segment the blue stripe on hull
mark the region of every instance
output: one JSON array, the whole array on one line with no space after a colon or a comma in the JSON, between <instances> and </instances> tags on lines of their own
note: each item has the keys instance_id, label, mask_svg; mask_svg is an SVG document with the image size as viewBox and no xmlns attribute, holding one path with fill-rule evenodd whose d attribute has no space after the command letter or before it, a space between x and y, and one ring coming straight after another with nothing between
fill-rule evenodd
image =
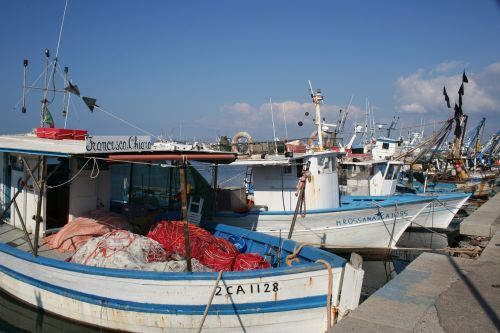
<instances>
[{"instance_id":1,"label":"blue stripe on hull","mask_svg":"<svg viewBox=\"0 0 500 333\"><path fill-rule=\"evenodd\" d=\"M125 311L145 312L149 313L175 315L203 315L206 305L187 305L165 304L152 304L126 301L102 297L56 286L33 278L14 271L0 264L0 271L22 282L58 295L77 300L82 302L115 309ZM267 302L236 304L212 304L208 313L210 315L231 315L256 314L320 308L324 308L326 304L327 295L319 295L321 296L305 297L274 302Z\"/></svg>"}]
</instances>

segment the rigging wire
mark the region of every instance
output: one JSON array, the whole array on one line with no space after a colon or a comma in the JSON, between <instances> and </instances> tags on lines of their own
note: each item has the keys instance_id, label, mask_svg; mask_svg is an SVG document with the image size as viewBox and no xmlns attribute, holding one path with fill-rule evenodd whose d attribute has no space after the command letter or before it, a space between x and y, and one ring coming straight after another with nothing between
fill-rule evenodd
<instances>
[{"instance_id":1,"label":"rigging wire","mask_svg":"<svg viewBox=\"0 0 500 333\"><path fill-rule=\"evenodd\" d=\"M110 112L105 110L98 106L95 106L95 108L116 119L142 132L153 137L157 137L155 135L133 124L117 116Z\"/></svg>"}]
</instances>

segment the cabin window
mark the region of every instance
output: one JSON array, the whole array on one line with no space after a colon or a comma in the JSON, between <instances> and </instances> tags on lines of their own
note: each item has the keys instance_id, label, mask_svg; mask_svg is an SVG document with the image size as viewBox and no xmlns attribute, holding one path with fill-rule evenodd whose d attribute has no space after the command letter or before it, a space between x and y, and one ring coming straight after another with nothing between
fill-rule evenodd
<instances>
[{"instance_id":1,"label":"cabin window","mask_svg":"<svg viewBox=\"0 0 500 333\"><path fill-rule=\"evenodd\" d=\"M384 149L388 150L389 148L389 143L385 142L382 144L382 149Z\"/></svg>"},{"instance_id":2,"label":"cabin window","mask_svg":"<svg viewBox=\"0 0 500 333\"><path fill-rule=\"evenodd\" d=\"M389 164L387 172L385 176L385 179L388 180L392 180L396 178L399 172L399 165Z\"/></svg>"},{"instance_id":3,"label":"cabin window","mask_svg":"<svg viewBox=\"0 0 500 333\"><path fill-rule=\"evenodd\" d=\"M283 173L286 174L291 174L292 172L292 167L288 165L286 166L284 166L283 169Z\"/></svg>"},{"instance_id":4,"label":"cabin window","mask_svg":"<svg viewBox=\"0 0 500 333\"><path fill-rule=\"evenodd\" d=\"M392 180L397 179L398 176L400 171L400 165L394 165L394 173L392 179L394 179Z\"/></svg>"},{"instance_id":5,"label":"cabin window","mask_svg":"<svg viewBox=\"0 0 500 333\"><path fill-rule=\"evenodd\" d=\"M302 175L303 165L304 162L303 159L297 159L296 162L296 174L299 179Z\"/></svg>"},{"instance_id":6,"label":"cabin window","mask_svg":"<svg viewBox=\"0 0 500 333\"><path fill-rule=\"evenodd\" d=\"M322 157L322 158L318 158L318 172L321 173L332 173L333 169L332 157Z\"/></svg>"},{"instance_id":7,"label":"cabin window","mask_svg":"<svg viewBox=\"0 0 500 333\"><path fill-rule=\"evenodd\" d=\"M173 165L167 165L167 167L162 167L158 165L136 164L120 164L116 163L111 165L112 170L111 191L111 210L118 212L122 212L134 214L154 211L169 212L180 212L181 204L179 169ZM203 208L203 212L207 212L211 210L212 195L211 186L199 171L194 166L189 165L187 169L187 188L188 196L204 197L205 201ZM133 210L127 211L128 207Z\"/></svg>"},{"instance_id":8,"label":"cabin window","mask_svg":"<svg viewBox=\"0 0 500 333\"><path fill-rule=\"evenodd\" d=\"M359 180L368 179L369 174L370 172L370 168L365 165L349 165L349 167L347 170L347 178L350 179L354 179Z\"/></svg>"}]
</instances>

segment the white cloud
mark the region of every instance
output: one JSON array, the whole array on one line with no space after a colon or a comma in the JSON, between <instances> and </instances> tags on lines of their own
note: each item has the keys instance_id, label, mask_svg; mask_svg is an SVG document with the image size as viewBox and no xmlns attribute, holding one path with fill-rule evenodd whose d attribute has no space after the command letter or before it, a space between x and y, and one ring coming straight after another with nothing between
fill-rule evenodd
<instances>
[{"instance_id":1,"label":"white cloud","mask_svg":"<svg viewBox=\"0 0 500 333\"><path fill-rule=\"evenodd\" d=\"M273 131L272 124L271 108L269 102L258 105L254 105L244 102L235 102L237 103L223 105L219 110L218 118L208 117L196 120L198 124L205 127L219 128L225 132L229 129L235 133L239 131L247 131L255 138L266 140L272 138ZM273 101L272 104L275 127L277 137L284 138L287 132L291 138L308 137L315 129L313 123L315 115L315 109L312 102L300 102L288 100L289 101ZM336 123L340 109L345 109L345 106L323 104L321 108L322 115L328 123ZM351 105L348 117L352 119L362 113L358 107ZM303 122L303 127L298 126L299 121ZM349 126L345 126L347 131ZM231 135L234 133L226 133Z\"/></svg>"},{"instance_id":2,"label":"white cloud","mask_svg":"<svg viewBox=\"0 0 500 333\"><path fill-rule=\"evenodd\" d=\"M241 102L239 102L231 105L227 105L227 104L222 106L221 111L226 112L240 114L249 114L255 111L255 110L250 104Z\"/></svg>"},{"instance_id":3,"label":"white cloud","mask_svg":"<svg viewBox=\"0 0 500 333\"><path fill-rule=\"evenodd\" d=\"M453 60L451 61L441 63L436 66L435 70L437 73L441 73L448 72L452 70L462 70L462 69L467 67L467 63L460 61Z\"/></svg>"},{"instance_id":4,"label":"white cloud","mask_svg":"<svg viewBox=\"0 0 500 333\"><path fill-rule=\"evenodd\" d=\"M406 104L401 106L401 112L410 113L416 113L421 114L426 112L426 111L423 106L417 103L413 103L411 104Z\"/></svg>"},{"instance_id":5,"label":"white cloud","mask_svg":"<svg viewBox=\"0 0 500 333\"><path fill-rule=\"evenodd\" d=\"M462 71L450 76L443 75L431 77L434 71L427 72L423 69L419 69L414 73L406 77L399 77L396 82L396 102L395 109L400 112L405 113L436 115L442 116L446 109L447 110L443 94L443 86L445 86L452 106L456 101L458 104L458 90L462 81ZM467 73L469 82L464 85L465 93L463 100L463 108L465 113L475 113L492 111L499 105L500 99L500 63L495 63L477 73ZM443 70L446 68L456 68L459 62L449 62L438 65L437 68Z\"/></svg>"}]
</instances>

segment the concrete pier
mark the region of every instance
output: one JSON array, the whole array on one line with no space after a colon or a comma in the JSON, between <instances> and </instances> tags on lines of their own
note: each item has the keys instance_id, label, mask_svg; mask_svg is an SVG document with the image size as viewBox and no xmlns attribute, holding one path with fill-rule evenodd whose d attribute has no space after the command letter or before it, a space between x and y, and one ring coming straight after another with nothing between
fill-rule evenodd
<instances>
[{"instance_id":1,"label":"concrete pier","mask_svg":"<svg viewBox=\"0 0 500 333\"><path fill-rule=\"evenodd\" d=\"M500 245L500 192L460 223L461 234L492 237L490 241L478 259L466 259L431 253L424 253L415 260L400 274L375 293L328 332L500 332Z\"/></svg>"}]
</instances>

